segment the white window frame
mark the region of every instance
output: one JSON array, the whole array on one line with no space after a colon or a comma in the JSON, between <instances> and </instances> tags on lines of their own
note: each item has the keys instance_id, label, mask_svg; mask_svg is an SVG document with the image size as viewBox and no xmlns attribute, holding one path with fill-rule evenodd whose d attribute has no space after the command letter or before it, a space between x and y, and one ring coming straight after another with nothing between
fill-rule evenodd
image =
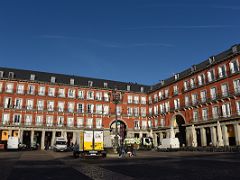
<instances>
[{"instance_id":1,"label":"white window frame","mask_svg":"<svg viewBox=\"0 0 240 180\"><path fill-rule=\"evenodd\" d=\"M29 110L33 110L34 104L34 100L32 99L27 99L26 102L26 109Z\"/></svg>"},{"instance_id":2,"label":"white window frame","mask_svg":"<svg viewBox=\"0 0 240 180\"><path fill-rule=\"evenodd\" d=\"M75 94L76 90L71 88L69 89L68 90L68 98L75 98Z\"/></svg>"},{"instance_id":3,"label":"white window frame","mask_svg":"<svg viewBox=\"0 0 240 180\"><path fill-rule=\"evenodd\" d=\"M77 112L80 113L84 113L84 104L82 103L78 103L77 106ZM81 104L81 109L80 107Z\"/></svg>"},{"instance_id":4,"label":"white window frame","mask_svg":"<svg viewBox=\"0 0 240 180\"><path fill-rule=\"evenodd\" d=\"M231 74L233 74L239 71L239 64L238 59L233 59L229 64L229 66ZM233 66L233 63L235 60L237 67Z\"/></svg>"},{"instance_id":5,"label":"white window frame","mask_svg":"<svg viewBox=\"0 0 240 180\"><path fill-rule=\"evenodd\" d=\"M5 125L10 124L10 113L3 113L2 116L2 124Z\"/></svg>"},{"instance_id":6,"label":"white window frame","mask_svg":"<svg viewBox=\"0 0 240 180\"><path fill-rule=\"evenodd\" d=\"M68 111L69 113L73 113L75 109L75 103L73 102L68 102Z\"/></svg>"},{"instance_id":7,"label":"white window frame","mask_svg":"<svg viewBox=\"0 0 240 180\"><path fill-rule=\"evenodd\" d=\"M53 126L53 116L51 115L47 115L46 118L46 123L47 127L49 127Z\"/></svg>"},{"instance_id":8,"label":"white window frame","mask_svg":"<svg viewBox=\"0 0 240 180\"><path fill-rule=\"evenodd\" d=\"M48 96L53 97L55 96L55 88L53 87L49 87L48 92Z\"/></svg>"},{"instance_id":9,"label":"white window frame","mask_svg":"<svg viewBox=\"0 0 240 180\"><path fill-rule=\"evenodd\" d=\"M44 100L37 100L37 110L40 111L44 110Z\"/></svg>"},{"instance_id":10,"label":"white window frame","mask_svg":"<svg viewBox=\"0 0 240 180\"><path fill-rule=\"evenodd\" d=\"M18 84L17 87L17 94L24 94L24 84Z\"/></svg>"},{"instance_id":11,"label":"white window frame","mask_svg":"<svg viewBox=\"0 0 240 180\"><path fill-rule=\"evenodd\" d=\"M86 121L86 127L89 128L93 128L93 118L87 118Z\"/></svg>"},{"instance_id":12,"label":"white window frame","mask_svg":"<svg viewBox=\"0 0 240 180\"><path fill-rule=\"evenodd\" d=\"M53 101L47 101L47 110L50 111L54 111L54 106L55 102Z\"/></svg>"},{"instance_id":13,"label":"white window frame","mask_svg":"<svg viewBox=\"0 0 240 180\"><path fill-rule=\"evenodd\" d=\"M84 127L84 118L82 117L77 117L77 128L81 128Z\"/></svg>"},{"instance_id":14,"label":"white window frame","mask_svg":"<svg viewBox=\"0 0 240 180\"><path fill-rule=\"evenodd\" d=\"M21 124L21 120L22 116L21 114L14 114L13 117L13 124L16 125L20 125ZM16 119L17 119L18 122L16 122ZM17 117L18 118L16 118L16 117Z\"/></svg>"},{"instance_id":15,"label":"white window frame","mask_svg":"<svg viewBox=\"0 0 240 180\"><path fill-rule=\"evenodd\" d=\"M44 86L39 86L38 91L38 95L41 96L45 96L46 87Z\"/></svg>"},{"instance_id":16,"label":"white window frame","mask_svg":"<svg viewBox=\"0 0 240 180\"><path fill-rule=\"evenodd\" d=\"M65 88L59 88L58 91L58 96L64 98L65 96Z\"/></svg>"},{"instance_id":17,"label":"white window frame","mask_svg":"<svg viewBox=\"0 0 240 180\"><path fill-rule=\"evenodd\" d=\"M30 84L28 85L27 94L34 95L35 93L35 87L37 86Z\"/></svg>"},{"instance_id":18,"label":"white window frame","mask_svg":"<svg viewBox=\"0 0 240 180\"><path fill-rule=\"evenodd\" d=\"M32 125L32 115L31 114L27 114L26 113L25 118L24 124L28 126Z\"/></svg>"},{"instance_id":19,"label":"white window frame","mask_svg":"<svg viewBox=\"0 0 240 180\"><path fill-rule=\"evenodd\" d=\"M65 102L63 101L58 101L58 112L64 112L64 110Z\"/></svg>"},{"instance_id":20,"label":"white window frame","mask_svg":"<svg viewBox=\"0 0 240 180\"><path fill-rule=\"evenodd\" d=\"M101 129L103 127L102 124L102 118L96 118L96 127L97 129Z\"/></svg>"},{"instance_id":21,"label":"white window frame","mask_svg":"<svg viewBox=\"0 0 240 180\"><path fill-rule=\"evenodd\" d=\"M13 93L14 84L12 83L6 83L5 88L5 92L8 93Z\"/></svg>"},{"instance_id":22,"label":"white window frame","mask_svg":"<svg viewBox=\"0 0 240 180\"><path fill-rule=\"evenodd\" d=\"M63 127L64 125L64 116L58 116L57 119L57 126L59 127Z\"/></svg>"},{"instance_id":23,"label":"white window frame","mask_svg":"<svg viewBox=\"0 0 240 180\"><path fill-rule=\"evenodd\" d=\"M35 125L38 126L42 126L43 124L43 115L36 115L35 120Z\"/></svg>"},{"instance_id":24,"label":"white window frame","mask_svg":"<svg viewBox=\"0 0 240 180\"><path fill-rule=\"evenodd\" d=\"M74 117L67 117L67 126L70 127L74 127Z\"/></svg>"}]
</instances>

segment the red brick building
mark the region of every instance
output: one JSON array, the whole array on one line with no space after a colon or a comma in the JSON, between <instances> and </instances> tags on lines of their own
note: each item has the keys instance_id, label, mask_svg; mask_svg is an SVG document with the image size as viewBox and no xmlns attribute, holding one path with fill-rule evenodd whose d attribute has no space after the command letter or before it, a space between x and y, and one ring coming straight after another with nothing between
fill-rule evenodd
<instances>
[{"instance_id":1,"label":"red brick building","mask_svg":"<svg viewBox=\"0 0 240 180\"><path fill-rule=\"evenodd\" d=\"M149 93L149 114L148 118L151 120L156 121L154 129L155 135L155 143L160 142L163 137L169 136L170 132L169 127L173 126L175 130L175 136L179 138L181 145L194 146L210 146L208 145L219 146L240 145L240 129L239 125L240 111L240 85L239 64L240 58L239 54L240 46L233 46L232 48L215 56L210 57L209 59L178 74L153 86Z\"/></svg>"},{"instance_id":2,"label":"red brick building","mask_svg":"<svg viewBox=\"0 0 240 180\"><path fill-rule=\"evenodd\" d=\"M240 145L240 130L239 126L240 108L240 85L239 64L240 58L239 54L240 50L240 46L238 45L215 56L211 57L207 60L152 86L106 80L49 73L7 68L0 68L0 141L5 142L10 135L19 136L22 142L30 145L35 137L43 149L45 145L52 145L56 136L66 136L69 142L68 143L74 142L78 136L79 132L85 129L103 129L105 138L105 146L111 146L112 135L115 133L115 120L118 119L118 133L121 139L128 137L139 137L148 136L153 137L155 147L159 144L163 138L170 136L170 127L174 127L175 136L178 137L182 146L205 146L212 145L217 146ZM114 96L115 92L120 95L120 100L116 105L114 102Z\"/></svg>"}]
</instances>

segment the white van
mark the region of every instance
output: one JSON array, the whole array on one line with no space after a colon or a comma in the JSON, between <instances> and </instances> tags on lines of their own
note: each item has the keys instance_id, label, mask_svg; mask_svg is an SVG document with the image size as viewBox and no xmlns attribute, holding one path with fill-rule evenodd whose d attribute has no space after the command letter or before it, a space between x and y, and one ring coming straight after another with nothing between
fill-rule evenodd
<instances>
[{"instance_id":1,"label":"white van","mask_svg":"<svg viewBox=\"0 0 240 180\"><path fill-rule=\"evenodd\" d=\"M166 139L162 139L162 142L160 146L158 146L158 149L176 149L180 148L179 138L178 140L178 138L164 138Z\"/></svg>"},{"instance_id":2,"label":"white van","mask_svg":"<svg viewBox=\"0 0 240 180\"><path fill-rule=\"evenodd\" d=\"M10 150L18 150L19 146L19 141L18 137L9 137L8 140L7 145L7 149Z\"/></svg>"},{"instance_id":3,"label":"white van","mask_svg":"<svg viewBox=\"0 0 240 180\"><path fill-rule=\"evenodd\" d=\"M54 151L66 151L67 149L67 142L65 138L63 137L56 137L55 142L53 148Z\"/></svg>"}]
</instances>

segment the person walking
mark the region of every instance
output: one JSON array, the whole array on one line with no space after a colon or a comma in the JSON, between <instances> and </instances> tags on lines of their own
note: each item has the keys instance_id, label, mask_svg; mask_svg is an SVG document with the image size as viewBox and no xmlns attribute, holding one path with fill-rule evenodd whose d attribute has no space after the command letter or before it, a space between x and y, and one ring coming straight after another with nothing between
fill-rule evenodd
<instances>
[{"instance_id":1,"label":"person walking","mask_svg":"<svg viewBox=\"0 0 240 180\"><path fill-rule=\"evenodd\" d=\"M132 153L134 157L135 156L136 156L137 147L137 143L135 142L133 145L133 149L132 147L133 151Z\"/></svg>"},{"instance_id":2,"label":"person walking","mask_svg":"<svg viewBox=\"0 0 240 180\"><path fill-rule=\"evenodd\" d=\"M125 157L125 146L123 144L120 149L120 157L123 158Z\"/></svg>"}]
</instances>

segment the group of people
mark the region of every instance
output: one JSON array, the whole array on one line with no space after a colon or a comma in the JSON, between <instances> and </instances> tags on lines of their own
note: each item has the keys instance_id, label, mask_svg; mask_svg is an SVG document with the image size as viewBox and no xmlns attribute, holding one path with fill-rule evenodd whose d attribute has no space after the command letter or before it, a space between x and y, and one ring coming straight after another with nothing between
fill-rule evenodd
<instances>
[{"instance_id":1,"label":"group of people","mask_svg":"<svg viewBox=\"0 0 240 180\"><path fill-rule=\"evenodd\" d=\"M122 145L118 147L118 151L119 157L124 157L128 156L129 157L136 156L136 146L133 144L126 145L122 144Z\"/></svg>"}]
</instances>

